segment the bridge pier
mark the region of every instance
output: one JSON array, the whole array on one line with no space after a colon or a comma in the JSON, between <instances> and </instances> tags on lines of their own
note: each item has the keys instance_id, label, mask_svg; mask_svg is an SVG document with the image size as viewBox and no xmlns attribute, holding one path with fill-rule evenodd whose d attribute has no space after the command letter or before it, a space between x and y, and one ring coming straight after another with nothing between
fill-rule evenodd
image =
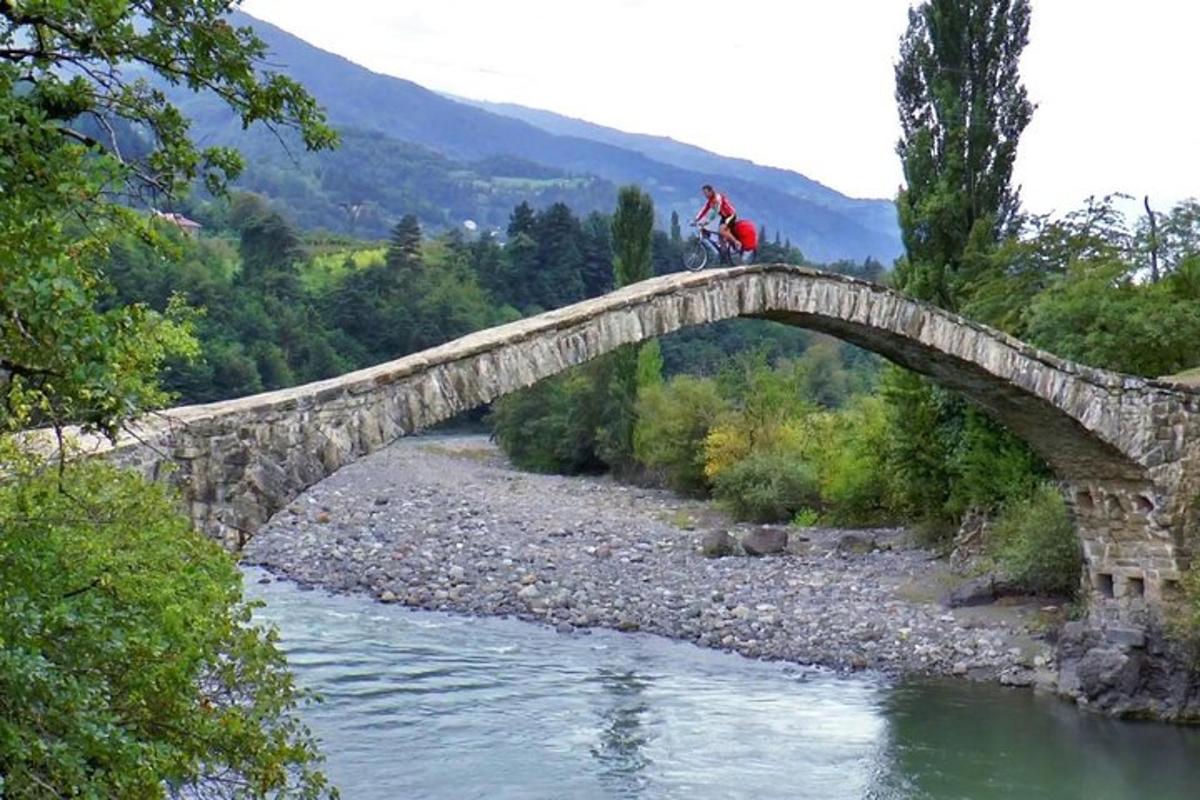
<instances>
[{"instance_id":1,"label":"bridge pier","mask_svg":"<svg viewBox=\"0 0 1200 800\"><path fill-rule=\"evenodd\" d=\"M1112 481L1066 481L1065 491L1080 540L1085 564L1082 593L1088 604L1090 618L1101 626L1110 624L1144 626L1160 622L1157 612L1179 596L1181 578L1190 563L1187 509L1173 508L1182 496L1146 484Z\"/></svg>"}]
</instances>

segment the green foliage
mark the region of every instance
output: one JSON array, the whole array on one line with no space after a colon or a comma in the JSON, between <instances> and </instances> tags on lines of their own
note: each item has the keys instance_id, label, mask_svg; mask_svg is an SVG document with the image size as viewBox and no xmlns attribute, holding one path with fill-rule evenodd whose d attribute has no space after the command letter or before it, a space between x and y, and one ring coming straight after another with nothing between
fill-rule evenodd
<instances>
[{"instance_id":1,"label":"green foliage","mask_svg":"<svg viewBox=\"0 0 1200 800\"><path fill-rule=\"evenodd\" d=\"M500 401L491 418L498 441L516 464L543 471L575 472L603 467L622 473L635 467L634 446L635 408L639 387L661 383L662 355L657 344L623 347L571 372L568 377ZM513 276L509 286L526 286L530 298L549 307L576 299L586 285L601 286L593 260L607 257L609 279L619 287L650 276L654 210L649 197L632 185L621 190L619 204L611 225L611 239L604 230L603 218L593 214L583 226L565 206L554 206L538 215L525 203L513 210L508 231L513 243L490 263Z\"/></svg>"},{"instance_id":2,"label":"green foliage","mask_svg":"<svg viewBox=\"0 0 1200 800\"><path fill-rule=\"evenodd\" d=\"M634 434L634 452L639 462L652 471L660 471L664 476L667 484L678 491L701 495L707 490L708 482L705 476L705 439L717 422L729 409L729 405L720 392L715 381L681 374L664 384L645 386L638 396Z\"/></svg>"},{"instance_id":3,"label":"green foliage","mask_svg":"<svg viewBox=\"0 0 1200 800\"><path fill-rule=\"evenodd\" d=\"M1079 589L1082 558L1077 537L1064 501L1059 491L1051 484L1041 484L1025 498L1009 502L996 520L992 535L991 547L1006 574L1027 592L1045 594L1072 595Z\"/></svg>"},{"instance_id":4,"label":"green foliage","mask_svg":"<svg viewBox=\"0 0 1200 800\"><path fill-rule=\"evenodd\" d=\"M1130 263L1121 260L1075 261L1064 277L1034 299L1030 309L1029 336L1033 342L1047 347L1067 358L1128 373L1152 376L1171 374L1200 363L1195 343L1200 340L1200 256L1183 260L1177 269L1157 284L1136 283L1130 274Z\"/></svg>"},{"instance_id":5,"label":"green foliage","mask_svg":"<svg viewBox=\"0 0 1200 800\"><path fill-rule=\"evenodd\" d=\"M947 509L950 519L958 519L971 509L995 510L1010 499L1027 497L1050 474L1048 469L1026 444L973 407L965 407L962 412L962 423L953 440L954 448L947 458L951 476Z\"/></svg>"},{"instance_id":6,"label":"green foliage","mask_svg":"<svg viewBox=\"0 0 1200 800\"><path fill-rule=\"evenodd\" d=\"M1030 12L1028 0L984 0L968 3L951 0L927 0L911 10L896 69L896 97L903 132L898 146L907 184L896 199L906 255L896 269L895 285L914 296L953 310L962 309L1015 332L1021 327L1028 302L1046 283L1047 263L1038 249L1001 242L1019 227L1019 197L1010 184L1019 140L1033 112L1017 66L1028 39ZM890 369L881 390L890 408L892 434L886 455L894 500L906 517L923 521L923 530L947 533L960 513L974 506L992 507L1037 478L1039 464L1025 446L971 412L959 400L916 376Z\"/></svg>"},{"instance_id":7,"label":"green foliage","mask_svg":"<svg viewBox=\"0 0 1200 800\"><path fill-rule=\"evenodd\" d=\"M888 410L881 399L862 394L848 399L840 409L826 410L815 404L807 392L809 373L803 361L772 368L760 358L744 358L731 362L717 379L678 375L663 386L644 388L638 396L635 455L651 472L662 475L667 484L683 492L700 493L720 482L722 476L750 459L761 465L765 462L802 464L816 481L816 490L805 497L805 507L834 521L861 524L895 521L899 516L886 472L886 458L893 434ZM739 471L736 478L725 479L724 500L737 504L731 494L743 488L757 490L759 500L745 502L759 505L768 490Z\"/></svg>"},{"instance_id":8,"label":"green foliage","mask_svg":"<svg viewBox=\"0 0 1200 800\"><path fill-rule=\"evenodd\" d=\"M419 229L411 219L413 230L399 231L406 239L399 244L393 242L384 263L376 263L348 274L331 296L324 299L323 316L332 333L341 334L341 348L357 367L379 363L436 345L499 322L501 317L478 284L470 262L471 250L464 245L445 241L430 244L428 255L422 252Z\"/></svg>"},{"instance_id":9,"label":"green foliage","mask_svg":"<svg viewBox=\"0 0 1200 800\"><path fill-rule=\"evenodd\" d=\"M789 521L797 512L820 504L820 492L817 477L810 466L783 453L760 451L751 454L718 474L713 483L713 494L739 519L761 522Z\"/></svg>"},{"instance_id":10,"label":"green foliage","mask_svg":"<svg viewBox=\"0 0 1200 800\"><path fill-rule=\"evenodd\" d=\"M805 508L796 512L791 521L792 526L803 528L816 526L820 522L821 518L820 512L812 508Z\"/></svg>"},{"instance_id":11,"label":"green foliage","mask_svg":"<svg viewBox=\"0 0 1200 800\"><path fill-rule=\"evenodd\" d=\"M388 249L386 253L385 264L389 272L407 277L421 268L421 248L422 232L417 218L410 214L402 217L392 231Z\"/></svg>"},{"instance_id":12,"label":"green foliage","mask_svg":"<svg viewBox=\"0 0 1200 800\"><path fill-rule=\"evenodd\" d=\"M579 368L560 376L544 381L529 389L503 398L494 405L489 420L498 443L516 466L532 471L571 474L598 471L604 467L598 456L596 443L595 384L588 373Z\"/></svg>"},{"instance_id":13,"label":"green foliage","mask_svg":"<svg viewBox=\"0 0 1200 800\"><path fill-rule=\"evenodd\" d=\"M612 469L620 472L629 470L634 464L634 441L635 409L640 377L652 382L662 376L650 374L655 359L650 355L645 362L640 356L641 345L624 347L599 359L589 367L597 392L597 422L596 439L597 457ZM654 208L650 197L635 186L626 186L619 191L617 208L612 220L613 275L615 286L619 288L650 277ZM661 353L656 360L661 364Z\"/></svg>"},{"instance_id":14,"label":"green foliage","mask_svg":"<svg viewBox=\"0 0 1200 800\"><path fill-rule=\"evenodd\" d=\"M312 248L310 257L303 264L301 270L301 281L305 292L311 296L321 296L330 292L351 273L367 267L384 263L388 250L384 247L375 246L371 243L360 243L356 243L323 252L317 248Z\"/></svg>"},{"instance_id":15,"label":"green foliage","mask_svg":"<svg viewBox=\"0 0 1200 800\"><path fill-rule=\"evenodd\" d=\"M891 433L886 453L887 474L904 518L946 523L947 505L951 492L952 473L950 463L957 422L957 402L919 377L899 368L891 368L885 372L881 387L882 395L888 405Z\"/></svg>"},{"instance_id":16,"label":"green foliage","mask_svg":"<svg viewBox=\"0 0 1200 800\"><path fill-rule=\"evenodd\" d=\"M633 435L635 419L635 407L638 389L639 346L631 345L601 357L583 368L593 389L591 394L582 398L590 407L578 411L583 416L592 416L596 424L595 441L597 458L616 473L627 472L633 464Z\"/></svg>"},{"instance_id":17,"label":"green foliage","mask_svg":"<svg viewBox=\"0 0 1200 800\"><path fill-rule=\"evenodd\" d=\"M612 237L614 248L613 268L615 283L618 288L647 279L651 276L651 249L654 224L654 205L649 195L641 191L638 186L624 186L619 190L617 208L612 221Z\"/></svg>"},{"instance_id":18,"label":"green foliage","mask_svg":"<svg viewBox=\"0 0 1200 800\"><path fill-rule=\"evenodd\" d=\"M266 46L249 30L230 27L223 18L233 4L227 0L179 0L164 8L89 0L85 2L6 3L0 6L0 181L6 196L0 207L0 356L0 427L11 429L34 422L57 425L78 420L111 434L138 409L163 403L152 376L165 356L188 351L181 329L137 306L96 307L105 287L99 268L112 242L129 231L155 242L154 226L116 201L137 198L142 191L178 191L199 177L216 189L241 169L241 159L229 148L198 149L189 141L187 123L176 108L136 76L149 73L192 90L211 89L244 124L293 125L308 148L325 148L336 141L312 98L290 78L260 67ZM142 131L123 151L109 131Z\"/></svg>"},{"instance_id":19,"label":"green foliage","mask_svg":"<svg viewBox=\"0 0 1200 800\"><path fill-rule=\"evenodd\" d=\"M654 339L638 347L638 355L636 367L636 385L640 391L656 386L662 385L664 379L663 374L663 360L660 342Z\"/></svg>"},{"instance_id":20,"label":"green foliage","mask_svg":"<svg viewBox=\"0 0 1200 800\"><path fill-rule=\"evenodd\" d=\"M818 470L821 486L821 501L830 519L838 523L859 525L894 522L899 518L888 475L887 453L894 433L886 404L879 396L859 395L852 399L837 413L828 415L827 422L815 443L811 457Z\"/></svg>"},{"instance_id":21,"label":"green foliage","mask_svg":"<svg viewBox=\"0 0 1200 800\"><path fill-rule=\"evenodd\" d=\"M1013 223L1020 207L1017 193L1009 186L1018 142L1034 111L1019 75L1018 62L1028 39L1030 9L1028 0L927 0L909 11L909 21L895 70L896 96L902 130L897 149L902 161L906 185L896 200L906 256L897 273L897 285L914 295L951 309L958 307L963 286L988 250Z\"/></svg>"},{"instance_id":22,"label":"green foliage","mask_svg":"<svg viewBox=\"0 0 1200 800\"><path fill-rule=\"evenodd\" d=\"M0 439L0 459L7 467L0 489L0 718L0 787L12 798L197 796L258 798L324 796L331 793L318 771L316 743L294 713L306 696L294 686L273 633L252 627L236 564L215 544L193 531L160 487L93 460L68 465L62 475L16 453L9 442Z\"/></svg>"}]
</instances>

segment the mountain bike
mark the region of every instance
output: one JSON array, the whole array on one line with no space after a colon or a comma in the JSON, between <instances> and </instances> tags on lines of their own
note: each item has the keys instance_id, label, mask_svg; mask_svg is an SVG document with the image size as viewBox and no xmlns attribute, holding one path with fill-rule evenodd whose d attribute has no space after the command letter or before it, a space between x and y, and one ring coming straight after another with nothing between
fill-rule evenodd
<instances>
[{"instance_id":1,"label":"mountain bike","mask_svg":"<svg viewBox=\"0 0 1200 800\"><path fill-rule=\"evenodd\" d=\"M753 251L747 254L743 254L737 251L717 232L711 230L705 226L692 221L691 225L699 229L699 235L691 238L684 246L682 261L686 270L693 271L702 270L711 261L723 266L733 266L739 263L747 263L753 256Z\"/></svg>"}]
</instances>

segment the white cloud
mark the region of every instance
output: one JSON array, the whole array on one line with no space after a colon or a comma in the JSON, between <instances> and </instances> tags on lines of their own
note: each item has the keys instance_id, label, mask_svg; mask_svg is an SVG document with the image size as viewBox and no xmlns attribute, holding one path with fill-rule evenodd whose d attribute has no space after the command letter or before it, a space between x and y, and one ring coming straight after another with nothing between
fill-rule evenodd
<instances>
[{"instance_id":1,"label":"white cloud","mask_svg":"<svg viewBox=\"0 0 1200 800\"><path fill-rule=\"evenodd\" d=\"M734 5L724 0L622 0L603 4L556 0L447 0L421 5L361 0L247 0L245 10L368 67L458 95L540 107L630 131L667 135L726 154L795 169L853 196L891 196L902 179L894 148L898 132L894 107L892 70L909 0L742 0ZM1200 3L1177 0L1034 0L1033 29L1022 72L1039 109L1023 140L1016 172L1027 204L1036 211L1073 207L1087 194L1118 190L1151 194L1162 205L1200 192L1200 113L1193 102L1193 44L1200 31Z\"/></svg>"}]
</instances>

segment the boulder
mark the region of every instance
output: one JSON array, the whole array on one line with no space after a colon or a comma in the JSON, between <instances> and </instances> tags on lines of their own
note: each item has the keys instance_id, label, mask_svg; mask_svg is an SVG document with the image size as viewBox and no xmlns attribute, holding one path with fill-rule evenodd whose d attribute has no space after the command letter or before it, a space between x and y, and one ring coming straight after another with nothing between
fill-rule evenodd
<instances>
[{"instance_id":1,"label":"boulder","mask_svg":"<svg viewBox=\"0 0 1200 800\"><path fill-rule=\"evenodd\" d=\"M865 555L877 549L877 544L874 536L856 533L845 533L838 538L835 545L835 552L844 555Z\"/></svg>"},{"instance_id":2,"label":"boulder","mask_svg":"<svg viewBox=\"0 0 1200 800\"><path fill-rule=\"evenodd\" d=\"M998 595L997 586L995 576L988 574L968 580L946 593L941 600L942 605L951 608L984 605L994 602Z\"/></svg>"},{"instance_id":3,"label":"boulder","mask_svg":"<svg viewBox=\"0 0 1200 800\"><path fill-rule=\"evenodd\" d=\"M741 544L747 555L754 556L761 556L781 553L786 549L788 542L788 533L785 529L769 527L754 529L741 539Z\"/></svg>"},{"instance_id":4,"label":"boulder","mask_svg":"<svg viewBox=\"0 0 1200 800\"><path fill-rule=\"evenodd\" d=\"M700 542L700 551L704 556L712 558L721 557L732 555L734 551L735 541L726 531L710 531L703 536Z\"/></svg>"}]
</instances>

